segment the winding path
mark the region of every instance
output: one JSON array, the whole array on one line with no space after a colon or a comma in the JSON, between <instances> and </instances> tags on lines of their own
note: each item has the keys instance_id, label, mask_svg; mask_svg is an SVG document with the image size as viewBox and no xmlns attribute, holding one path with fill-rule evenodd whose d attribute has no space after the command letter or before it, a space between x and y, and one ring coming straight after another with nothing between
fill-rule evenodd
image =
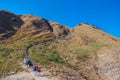
<instances>
[{"instance_id":1,"label":"winding path","mask_svg":"<svg viewBox=\"0 0 120 80\"><path fill-rule=\"evenodd\" d=\"M31 70L29 73L25 72L21 72L17 74L8 76L4 78L1 78L0 80L56 80L58 79L53 79L47 78L50 76L50 72L46 70L44 71L43 69L42 71L38 76L34 76L34 74ZM35 42L35 43L28 46L25 51L25 54L28 55L29 58L29 49L34 46L41 44L46 44L44 43L52 42L58 40L55 38L53 38L45 41ZM23 68L27 68L23 65L22 66ZM47 74L49 76L44 76Z\"/></svg>"},{"instance_id":2,"label":"winding path","mask_svg":"<svg viewBox=\"0 0 120 80\"><path fill-rule=\"evenodd\" d=\"M40 44L44 44L49 42L53 42L57 40L57 38L53 38L45 41L36 42L30 45L26 48L25 53L27 55L29 55L29 50L30 48Z\"/></svg>"}]
</instances>

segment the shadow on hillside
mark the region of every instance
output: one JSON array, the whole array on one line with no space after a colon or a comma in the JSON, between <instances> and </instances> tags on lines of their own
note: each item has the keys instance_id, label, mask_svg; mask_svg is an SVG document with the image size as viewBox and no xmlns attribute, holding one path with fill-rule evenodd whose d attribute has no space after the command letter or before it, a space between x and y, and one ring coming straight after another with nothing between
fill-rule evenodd
<instances>
[{"instance_id":1,"label":"shadow on hillside","mask_svg":"<svg viewBox=\"0 0 120 80\"><path fill-rule=\"evenodd\" d=\"M18 29L19 29L24 22L23 21L20 17L20 16L14 14L3 10L0 10L0 39L6 39L10 37L15 34Z\"/></svg>"}]
</instances>

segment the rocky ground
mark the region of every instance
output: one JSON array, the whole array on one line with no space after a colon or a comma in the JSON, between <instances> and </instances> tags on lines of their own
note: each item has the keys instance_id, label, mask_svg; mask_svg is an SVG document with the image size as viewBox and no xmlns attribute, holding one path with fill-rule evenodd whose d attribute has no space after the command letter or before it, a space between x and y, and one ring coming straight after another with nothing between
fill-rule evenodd
<instances>
[{"instance_id":1,"label":"rocky ground","mask_svg":"<svg viewBox=\"0 0 120 80\"><path fill-rule=\"evenodd\" d=\"M119 51L120 53L120 47L118 47L110 49L104 48L101 50L99 52L97 56L98 56L97 59L98 59L97 63L98 73L102 79L107 80L120 80L120 59L119 54L120 56Z\"/></svg>"},{"instance_id":2,"label":"rocky ground","mask_svg":"<svg viewBox=\"0 0 120 80\"><path fill-rule=\"evenodd\" d=\"M1 78L0 79L1 80L61 80L57 77L53 76L51 72L50 71L46 69L42 69L42 71L41 72L36 74L36 76L32 70L28 69L30 71L28 72L20 72L16 74L13 73L12 75L12 73L5 77Z\"/></svg>"},{"instance_id":3,"label":"rocky ground","mask_svg":"<svg viewBox=\"0 0 120 80\"><path fill-rule=\"evenodd\" d=\"M44 71L43 73L42 71L39 75L35 76L33 72L28 73L24 72L22 72L17 74L9 76L8 76L4 78L1 78L0 80L53 80L55 79L51 79L45 76L43 76Z\"/></svg>"}]
</instances>

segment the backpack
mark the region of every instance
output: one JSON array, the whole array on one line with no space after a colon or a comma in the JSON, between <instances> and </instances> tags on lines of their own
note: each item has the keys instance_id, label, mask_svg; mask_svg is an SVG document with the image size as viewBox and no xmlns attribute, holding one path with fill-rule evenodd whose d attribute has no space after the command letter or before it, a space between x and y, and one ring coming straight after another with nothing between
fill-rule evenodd
<instances>
[{"instance_id":1,"label":"backpack","mask_svg":"<svg viewBox=\"0 0 120 80\"><path fill-rule=\"evenodd\" d=\"M35 68L34 66L33 71L36 71L36 67Z\"/></svg>"},{"instance_id":2,"label":"backpack","mask_svg":"<svg viewBox=\"0 0 120 80\"><path fill-rule=\"evenodd\" d=\"M40 67L37 67L37 71L40 72L41 72L41 71Z\"/></svg>"}]
</instances>

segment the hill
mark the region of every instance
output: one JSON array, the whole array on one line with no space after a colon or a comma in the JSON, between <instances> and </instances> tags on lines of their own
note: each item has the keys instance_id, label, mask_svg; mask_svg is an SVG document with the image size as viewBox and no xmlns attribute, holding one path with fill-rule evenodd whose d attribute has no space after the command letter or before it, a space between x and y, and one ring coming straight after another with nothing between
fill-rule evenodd
<instances>
[{"instance_id":1,"label":"hill","mask_svg":"<svg viewBox=\"0 0 120 80\"><path fill-rule=\"evenodd\" d=\"M52 75L58 78L58 80L117 80L120 78L119 69L120 62L119 53L120 49L119 47L120 39L116 38L95 26L90 25L86 23L82 23L77 25L73 28L68 27L56 22L42 18L40 18L30 14L26 15L17 15L13 13L7 11L1 10L0 13L0 76L4 75L4 74L9 72L12 71L19 72L24 71L26 70L22 68L20 63L21 63L24 56L26 50L28 50L30 55L29 58L35 62L35 64L39 65L43 68L49 69Z\"/></svg>"}]
</instances>

